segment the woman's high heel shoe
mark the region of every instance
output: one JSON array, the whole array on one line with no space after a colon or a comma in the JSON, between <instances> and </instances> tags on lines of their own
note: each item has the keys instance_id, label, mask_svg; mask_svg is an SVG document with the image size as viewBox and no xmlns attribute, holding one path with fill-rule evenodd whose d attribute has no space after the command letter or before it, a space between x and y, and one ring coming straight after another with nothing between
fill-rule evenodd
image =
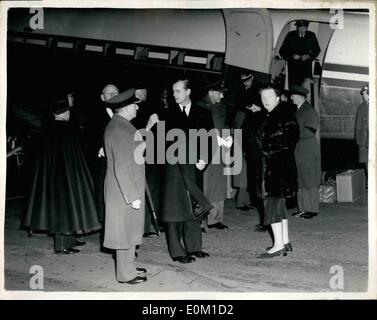
<instances>
[{"instance_id":1,"label":"woman's high heel shoe","mask_svg":"<svg viewBox=\"0 0 377 320\"><path fill-rule=\"evenodd\" d=\"M256 257L260 259L271 258L277 256L286 256L287 254L286 249L284 248L282 249L277 251L273 253L270 253L266 252L261 254Z\"/></svg>"},{"instance_id":2,"label":"woman's high heel shoe","mask_svg":"<svg viewBox=\"0 0 377 320\"><path fill-rule=\"evenodd\" d=\"M286 244L284 244L284 246L285 250L289 252L293 251L293 249L291 244L290 242ZM271 246L266 248L267 251L271 249L273 247Z\"/></svg>"}]
</instances>

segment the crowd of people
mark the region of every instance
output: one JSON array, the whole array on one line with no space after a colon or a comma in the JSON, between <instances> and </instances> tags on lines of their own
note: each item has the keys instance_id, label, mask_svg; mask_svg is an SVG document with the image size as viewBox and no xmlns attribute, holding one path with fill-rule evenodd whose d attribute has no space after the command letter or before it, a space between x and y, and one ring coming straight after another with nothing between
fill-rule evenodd
<instances>
[{"instance_id":1,"label":"crowd of people","mask_svg":"<svg viewBox=\"0 0 377 320\"><path fill-rule=\"evenodd\" d=\"M202 247L202 235L209 229L226 230L230 228L224 223L224 201L230 197L230 186L236 189L236 209L247 211L254 207L261 218L254 231L271 230L273 243L259 258L263 259L286 255L293 250L289 237L287 201L297 197L297 211L293 215L308 220L318 215L321 168L320 146L316 134L319 129L319 116L306 99L308 91L303 84L308 75L300 73L300 84L291 75L289 91L269 83L258 83L252 70L244 70L240 74L241 91L235 109L222 101L228 89L222 78L210 81L204 84L204 97L194 102L192 80L184 76L174 79L160 92L159 101L150 99L148 86L140 80L122 92L114 83L105 84L100 95L103 104L101 124L96 127L100 137L89 142L96 156L86 159L78 138L79 122L74 106L66 94L50 104L51 120L37 165L26 212L22 224L26 229L47 231L54 236L54 249L57 254L73 254L79 252L78 246L86 245L77 236L103 229L103 246L116 251L116 280L122 283L135 284L147 281L147 269L136 266L137 248L141 245L143 237L154 237L165 231L168 252L174 262L189 263L210 256ZM215 144L212 140L206 148L198 147L194 157L190 140L192 129L208 132L215 129ZM226 159L231 157L236 144L243 151L239 155L242 164L241 172L231 176L224 173L228 165ZM292 63L299 59L291 44L288 51L283 44L282 56ZM166 129L166 145L162 148L157 138L161 124ZM301 47L300 56L302 61L315 59L319 48L306 54ZM168 161L169 147L175 147L177 161ZM180 141L179 136L167 138L170 133L178 130L188 139ZM300 22L297 27L299 38L308 24ZM365 148L365 129L358 139L361 148ZM145 155L152 149L152 161L141 161ZM216 152L224 155L219 162L212 161ZM231 132L242 129L242 139ZM359 121L361 127L365 122L365 112ZM144 139L147 132L152 134L153 140ZM93 169L90 173L88 161Z\"/></svg>"}]
</instances>

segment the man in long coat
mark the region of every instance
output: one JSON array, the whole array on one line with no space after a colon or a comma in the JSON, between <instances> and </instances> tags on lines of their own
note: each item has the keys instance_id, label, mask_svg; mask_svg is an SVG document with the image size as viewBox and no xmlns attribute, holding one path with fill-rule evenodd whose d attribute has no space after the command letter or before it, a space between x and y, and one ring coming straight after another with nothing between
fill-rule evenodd
<instances>
[{"instance_id":1,"label":"man in long coat","mask_svg":"<svg viewBox=\"0 0 377 320\"><path fill-rule=\"evenodd\" d=\"M254 81L254 75L249 71L244 71L241 75L241 80L243 88L240 95L238 103L239 109L235 115L233 123L234 129L244 129L246 122L250 122L250 114L257 113L262 110L259 92L259 88ZM238 189L236 196L236 205L237 209L244 211L250 210L255 203L252 203L255 197L255 183L249 179L250 175L248 171L248 162L245 156L247 154L242 154L242 168L240 174L232 176L233 180L233 186ZM234 143L239 145L239 147L245 147L236 138ZM252 176L254 171L252 167ZM250 181L253 184L249 186ZM250 195L250 191L254 194Z\"/></svg>"},{"instance_id":2,"label":"man in long coat","mask_svg":"<svg viewBox=\"0 0 377 320\"><path fill-rule=\"evenodd\" d=\"M305 219L309 219L317 215L319 210L319 189L321 174L321 161L320 146L316 134L319 128L320 122L319 117L315 110L306 100L307 89L300 86L292 86L292 102L297 105L298 109L296 113L296 118L299 125L300 133L300 139L295 148L295 158L298 174L298 188L297 199L299 212L295 215Z\"/></svg>"},{"instance_id":3,"label":"man in long coat","mask_svg":"<svg viewBox=\"0 0 377 320\"><path fill-rule=\"evenodd\" d=\"M355 128L355 136L356 142L358 146L359 155L358 160L362 164L366 174L368 173L368 151L369 129L369 87L370 86L366 85L361 88L360 94L362 95L363 103L358 106L356 115Z\"/></svg>"},{"instance_id":4,"label":"man in long coat","mask_svg":"<svg viewBox=\"0 0 377 320\"><path fill-rule=\"evenodd\" d=\"M178 163L172 163L175 159L169 159L169 152L166 153L167 159L164 172L164 177L161 188L162 195L161 214L162 221L166 223L166 234L169 253L173 260L183 263L190 263L196 260L194 257L203 258L208 256L208 253L202 251L202 244L201 221L194 219L193 213L192 198L196 202L200 204L203 210L209 211L212 207L201 191L202 187L202 172L207 162L203 160L210 154L198 154L193 163L190 163L190 152L189 133L190 129L199 129L203 128L208 129L212 128L211 120L211 116L208 111L193 104L190 97L191 91L189 79L183 78L176 81L173 85L173 92L176 103L169 108L166 113L166 130L172 130L177 129L177 132L183 133L184 141L176 140L172 145L180 145L181 149L178 148ZM182 155L183 150L187 153Z\"/></svg>"},{"instance_id":5,"label":"man in long coat","mask_svg":"<svg viewBox=\"0 0 377 320\"><path fill-rule=\"evenodd\" d=\"M288 63L288 79L290 88L293 84L302 85L306 78L312 78L312 61L317 58L321 50L315 33L307 30L309 23L307 20L298 20L295 24L297 30L291 31L288 33L279 51L280 56L284 58Z\"/></svg>"},{"instance_id":6,"label":"man in long coat","mask_svg":"<svg viewBox=\"0 0 377 320\"><path fill-rule=\"evenodd\" d=\"M208 228L227 229L229 228L223 223L224 205L224 201L227 197L227 177L224 173L225 164L222 160L222 148L229 150L232 142L229 131L228 135L221 130L226 129L230 130L229 119L229 112L226 105L222 101L224 92L227 91L222 80L221 80L206 86L208 90L204 98L197 103L197 105L211 112L212 120L214 124L214 128L219 130L218 137L224 139L229 142L228 146L218 143L216 150L212 150L213 152L218 151L220 155L219 159L220 163L211 161L205 170L203 175L204 181L204 193L205 195L214 207L207 216L207 224ZM222 140L217 140L216 144L218 141L222 142Z\"/></svg>"},{"instance_id":7,"label":"man in long coat","mask_svg":"<svg viewBox=\"0 0 377 320\"><path fill-rule=\"evenodd\" d=\"M108 105L115 113L105 130L104 137L104 143L107 160L107 167L104 192L105 196L105 223L104 246L116 250L116 279L120 282L135 284L146 281L146 270L142 268L136 268L134 260L136 246L141 244L144 226L145 188L145 168L143 163L137 163L134 156L135 150L139 147L141 139L135 139L139 133L129 121L135 117L138 108L134 89L130 89L108 100Z\"/></svg>"}]
</instances>

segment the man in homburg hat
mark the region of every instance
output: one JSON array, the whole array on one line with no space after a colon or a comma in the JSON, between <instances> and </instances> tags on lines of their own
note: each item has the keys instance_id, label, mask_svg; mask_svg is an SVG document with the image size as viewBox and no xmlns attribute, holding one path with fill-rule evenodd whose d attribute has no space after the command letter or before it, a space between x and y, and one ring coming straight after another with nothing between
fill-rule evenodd
<instances>
[{"instance_id":1,"label":"man in homburg hat","mask_svg":"<svg viewBox=\"0 0 377 320\"><path fill-rule=\"evenodd\" d=\"M319 189L321 174L321 161L320 146L316 134L319 129L320 123L319 116L312 106L306 101L307 89L301 86L293 85L291 92L291 99L298 109L296 113L296 118L299 125L300 133L300 139L295 148L295 159L297 167L298 181L298 190L297 194L298 208L299 212L294 215L306 219L310 219L317 215L319 210Z\"/></svg>"}]
</instances>

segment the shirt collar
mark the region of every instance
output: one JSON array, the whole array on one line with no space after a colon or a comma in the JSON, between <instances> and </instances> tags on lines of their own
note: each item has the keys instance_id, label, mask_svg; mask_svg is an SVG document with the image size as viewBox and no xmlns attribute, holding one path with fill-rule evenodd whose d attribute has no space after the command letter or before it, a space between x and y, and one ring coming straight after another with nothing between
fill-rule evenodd
<instances>
[{"instance_id":1,"label":"shirt collar","mask_svg":"<svg viewBox=\"0 0 377 320\"><path fill-rule=\"evenodd\" d=\"M110 117L111 118L112 118L114 113L111 109L106 107L106 111L107 113Z\"/></svg>"},{"instance_id":2,"label":"shirt collar","mask_svg":"<svg viewBox=\"0 0 377 320\"><path fill-rule=\"evenodd\" d=\"M187 116L189 115L191 107L191 100L189 103L185 105L185 112ZM179 105L179 106L181 110L182 111L183 111L183 107L184 105L180 104Z\"/></svg>"},{"instance_id":3,"label":"shirt collar","mask_svg":"<svg viewBox=\"0 0 377 320\"><path fill-rule=\"evenodd\" d=\"M298 110L302 107L305 102L304 100L298 107L297 105L297 110Z\"/></svg>"}]
</instances>

